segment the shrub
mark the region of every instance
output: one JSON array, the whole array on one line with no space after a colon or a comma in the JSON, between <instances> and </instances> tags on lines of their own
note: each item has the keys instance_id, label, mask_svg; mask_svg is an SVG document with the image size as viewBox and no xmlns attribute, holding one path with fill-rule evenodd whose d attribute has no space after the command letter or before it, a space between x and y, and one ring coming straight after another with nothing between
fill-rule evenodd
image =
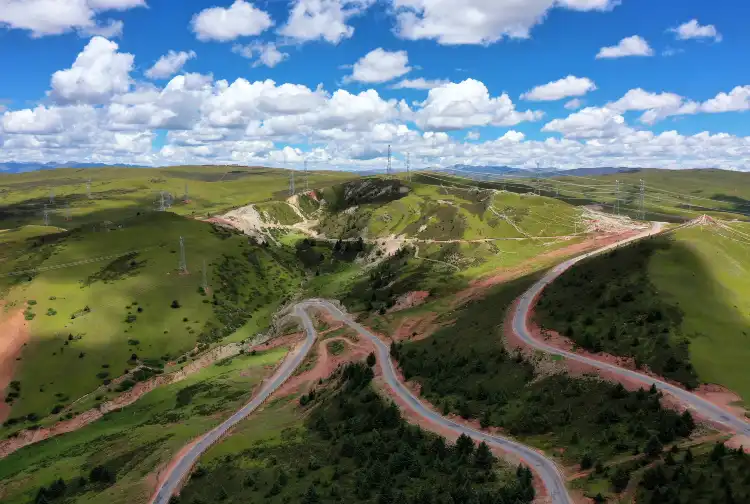
<instances>
[{"instance_id":1,"label":"shrub","mask_svg":"<svg viewBox=\"0 0 750 504\"><path fill-rule=\"evenodd\" d=\"M181 306L178 300L173 300L170 306L174 309L180 308Z\"/></svg>"},{"instance_id":2,"label":"shrub","mask_svg":"<svg viewBox=\"0 0 750 504\"><path fill-rule=\"evenodd\" d=\"M376 357L374 353L372 351L367 357L366 362L369 367L373 367L376 363Z\"/></svg>"}]
</instances>

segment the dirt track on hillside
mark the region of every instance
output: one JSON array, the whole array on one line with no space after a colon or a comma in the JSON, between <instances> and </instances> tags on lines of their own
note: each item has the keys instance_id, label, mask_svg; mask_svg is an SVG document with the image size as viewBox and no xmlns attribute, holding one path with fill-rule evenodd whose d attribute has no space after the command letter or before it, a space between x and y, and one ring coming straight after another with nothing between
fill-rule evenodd
<instances>
[{"instance_id":1,"label":"dirt track on hillside","mask_svg":"<svg viewBox=\"0 0 750 504\"><path fill-rule=\"evenodd\" d=\"M18 308L5 314L0 323L0 393L2 393L2 397L0 397L0 423L5 421L9 417L11 409L10 405L4 401L7 387L13 379L13 377L16 367L17 360L21 355L24 345L28 342L29 338L28 323L25 319L22 308Z\"/></svg>"}]
</instances>

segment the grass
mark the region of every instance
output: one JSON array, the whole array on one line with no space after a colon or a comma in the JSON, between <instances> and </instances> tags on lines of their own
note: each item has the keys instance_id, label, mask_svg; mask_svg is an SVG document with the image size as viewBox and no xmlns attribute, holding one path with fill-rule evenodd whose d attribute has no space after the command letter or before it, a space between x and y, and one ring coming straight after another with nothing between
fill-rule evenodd
<instances>
[{"instance_id":1,"label":"grass","mask_svg":"<svg viewBox=\"0 0 750 504\"><path fill-rule=\"evenodd\" d=\"M167 462L186 443L216 425L249 399L254 388L268 372L266 368L281 360L286 349L280 348L253 355L241 355L222 365L213 365L177 383L153 390L131 406L109 414L103 418L77 431L32 445L0 460L0 494L4 503L26 503L33 500L41 486L46 487L59 478L69 483L81 476L88 477L90 470L97 466L107 467L116 475L115 483L104 487L92 486L91 490L73 496L64 502L85 503L109 502L113 504L147 502L153 489L144 481L147 475Z\"/></svg>"},{"instance_id":2,"label":"grass","mask_svg":"<svg viewBox=\"0 0 750 504\"><path fill-rule=\"evenodd\" d=\"M368 502L434 502L438 495L449 495L453 502L469 502L470 494L485 501L527 503L534 497L529 470L520 469L514 474L496 461L485 445L477 450L468 438L461 438L455 446L447 445L444 439L407 424L401 417L396 406L381 399L369 385L374 373L366 365L360 363L346 367L323 387L318 389L304 410L295 403L278 402L240 425L230 436L213 448L204 456L180 495L179 502L209 502L225 500L237 502L301 503Z\"/></svg>"},{"instance_id":3,"label":"grass","mask_svg":"<svg viewBox=\"0 0 750 504\"><path fill-rule=\"evenodd\" d=\"M26 313L34 317L29 323L31 338L23 353L15 379L21 382L21 395L13 402L11 417L46 416L57 405L65 405L101 385L104 379L97 376L106 364L111 378L121 375L140 361L168 362L191 350L199 343L206 345L227 336L229 341L243 339L265 329L272 313L299 284L302 275L289 252L249 244L243 236L218 231L209 224L171 214L156 212L128 218L110 231L77 230L61 236L55 235L27 240L13 259L0 264L2 272L33 266L68 264L87 258L105 258L98 261L21 277L4 277L8 309L26 307ZM184 239L189 274L178 272L180 236ZM201 294L203 260L206 264L211 296ZM131 255L107 258L130 250L139 250Z\"/></svg>"},{"instance_id":4,"label":"grass","mask_svg":"<svg viewBox=\"0 0 750 504\"><path fill-rule=\"evenodd\" d=\"M750 358L750 255L748 245L731 239L728 232L717 233L712 227L677 230L669 248L656 253L649 264L649 276L664 301L680 308L683 314L682 332L690 337L690 360L702 381L724 385L740 395L746 402L750 401L750 382L745 371ZM750 226L737 227L746 233Z\"/></svg>"},{"instance_id":5,"label":"grass","mask_svg":"<svg viewBox=\"0 0 750 504\"><path fill-rule=\"evenodd\" d=\"M137 213L157 209L160 191L171 193L175 199L171 211L183 215L203 216L218 213L239 206L270 201L281 201L288 196L289 171L281 169L246 167L182 166L156 169L123 168L79 169L59 169L0 176L0 193L3 197L3 204L0 208L0 220L7 229L30 224L42 224L43 205L49 206L51 224L67 229L109 221L118 221ZM309 184L312 189L358 178L352 174L342 172L310 171ZM86 183L91 178L91 198L87 197ZM189 201L182 201L187 183ZM54 202L50 202L50 193L54 190ZM65 220L69 208L71 220Z\"/></svg>"},{"instance_id":6,"label":"grass","mask_svg":"<svg viewBox=\"0 0 750 504\"><path fill-rule=\"evenodd\" d=\"M346 349L346 343L341 341L337 340L335 341L331 341L327 343L327 349L330 354L336 356L342 354Z\"/></svg>"}]
</instances>

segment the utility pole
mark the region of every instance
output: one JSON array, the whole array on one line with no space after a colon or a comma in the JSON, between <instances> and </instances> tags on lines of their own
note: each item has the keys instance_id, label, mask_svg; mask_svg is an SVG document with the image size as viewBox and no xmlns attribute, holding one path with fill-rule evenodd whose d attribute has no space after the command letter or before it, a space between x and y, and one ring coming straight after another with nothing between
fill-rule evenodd
<instances>
[{"instance_id":1,"label":"utility pole","mask_svg":"<svg viewBox=\"0 0 750 504\"><path fill-rule=\"evenodd\" d=\"M87 181L86 187L87 189L87 198L90 199L91 199L91 179L90 177Z\"/></svg>"},{"instance_id":2,"label":"utility pole","mask_svg":"<svg viewBox=\"0 0 750 504\"><path fill-rule=\"evenodd\" d=\"M187 269L186 259L185 252L184 243L184 239L181 235L179 239L180 247L180 261L179 268L180 272L185 274L188 272Z\"/></svg>"},{"instance_id":3,"label":"utility pole","mask_svg":"<svg viewBox=\"0 0 750 504\"><path fill-rule=\"evenodd\" d=\"M389 143L388 148L387 161L387 165L386 169L387 177L389 180L391 178L392 160L392 155L391 146Z\"/></svg>"},{"instance_id":4,"label":"utility pole","mask_svg":"<svg viewBox=\"0 0 750 504\"><path fill-rule=\"evenodd\" d=\"M640 202L640 216L641 220L645 220L645 184L643 179L640 179L640 196L639 194Z\"/></svg>"},{"instance_id":5,"label":"utility pole","mask_svg":"<svg viewBox=\"0 0 750 504\"><path fill-rule=\"evenodd\" d=\"M411 182L410 161L410 154L411 153L407 152L406 162L407 178L408 182Z\"/></svg>"}]
</instances>

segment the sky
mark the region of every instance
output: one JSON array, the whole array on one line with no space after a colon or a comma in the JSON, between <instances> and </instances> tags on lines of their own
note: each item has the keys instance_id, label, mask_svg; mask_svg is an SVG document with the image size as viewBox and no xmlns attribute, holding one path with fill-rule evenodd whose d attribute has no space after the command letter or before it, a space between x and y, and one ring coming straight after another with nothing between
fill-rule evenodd
<instances>
[{"instance_id":1,"label":"sky","mask_svg":"<svg viewBox=\"0 0 750 504\"><path fill-rule=\"evenodd\" d=\"M390 144L394 169L404 169L407 155L413 169L457 164L568 168L612 166L681 168L712 167L750 171L750 68L748 64L750 3L743 0L352 0L0 0L0 162L81 162L142 165L229 164L348 169L384 169Z\"/></svg>"}]
</instances>

